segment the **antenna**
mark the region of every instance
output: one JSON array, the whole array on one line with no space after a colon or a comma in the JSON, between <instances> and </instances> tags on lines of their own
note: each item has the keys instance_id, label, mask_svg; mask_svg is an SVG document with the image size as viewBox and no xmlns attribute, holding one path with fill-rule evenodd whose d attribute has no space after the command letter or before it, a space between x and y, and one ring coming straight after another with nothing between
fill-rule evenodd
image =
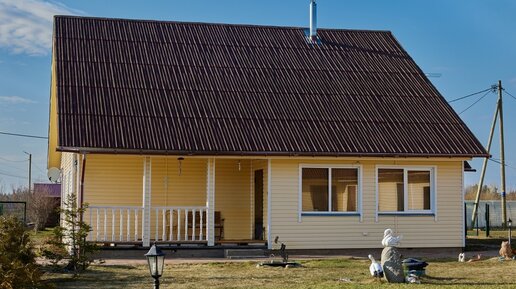
<instances>
[{"instance_id":1,"label":"antenna","mask_svg":"<svg viewBox=\"0 0 516 289\"><path fill-rule=\"evenodd\" d=\"M442 75L442 73L425 73L425 76L435 78L440 78Z\"/></svg>"}]
</instances>

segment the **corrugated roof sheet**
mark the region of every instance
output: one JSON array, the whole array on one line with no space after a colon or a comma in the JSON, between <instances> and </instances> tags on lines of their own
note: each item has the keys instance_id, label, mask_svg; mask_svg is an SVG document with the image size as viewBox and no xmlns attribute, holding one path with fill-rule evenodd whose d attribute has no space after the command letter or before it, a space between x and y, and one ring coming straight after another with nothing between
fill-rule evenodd
<instances>
[{"instance_id":1,"label":"corrugated roof sheet","mask_svg":"<svg viewBox=\"0 0 516 289\"><path fill-rule=\"evenodd\" d=\"M185 154L206 154L349 155L418 156L486 156L484 148L456 114L390 32L329 29L318 29L321 44L316 45L306 42L304 28L171 22L56 16L54 26L54 53L57 69L59 137L58 146L60 150L80 150Z\"/></svg>"}]
</instances>

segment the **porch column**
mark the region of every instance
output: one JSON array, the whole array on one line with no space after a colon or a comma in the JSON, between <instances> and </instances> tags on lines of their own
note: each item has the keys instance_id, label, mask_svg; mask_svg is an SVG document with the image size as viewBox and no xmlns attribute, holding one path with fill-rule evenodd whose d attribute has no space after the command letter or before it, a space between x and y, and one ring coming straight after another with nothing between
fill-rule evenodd
<instances>
[{"instance_id":1,"label":"porch column","mask_svg":"<svg viewBox=\"0 0 516 289\"><path fill-rule=\"evenodd\" d=\"M144 247L150 247L150 240L151 218L151 157L144 157L143 168L143 197L142 204L143 208L142 219L142 239Z\"/></svg>"},{"instance_id":2,"label":"porch column","mask_svg":"<svg viewBox=\"0 0 516 289\"><path fill-rule=\"evenodd\" d=\"M268 158L267 180L268 178L267 185L267 235L268 249L272 249L272 236L271 232L272 214L272 190L271 192L272 184L271 186L272 180L272 160Z\"/></svg>"},{"instance_id":3,"label":"porch column","mask_svg":"<svg viewBox=\"0 0 516 289\"><path fill-rule=\"evenodd\" d=\"M214 214L215 210L215 159L208 159L207 166L207 189L206 193L207 195L206 199L207 215L206 233L208 246L214 246L215 242Z\"/></svg>"}]
</instances>

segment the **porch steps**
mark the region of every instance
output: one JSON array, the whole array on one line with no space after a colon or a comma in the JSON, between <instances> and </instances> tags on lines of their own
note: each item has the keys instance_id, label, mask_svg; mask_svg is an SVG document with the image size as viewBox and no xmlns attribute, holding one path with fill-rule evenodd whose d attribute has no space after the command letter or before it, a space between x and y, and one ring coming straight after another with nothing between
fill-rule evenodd
<instances>
[{"instance_id":1,"label":"porch steps","mask_svg":"<svg viewBox=\"0 0 516 289\"><path fill-rule=\"evenodd\" d=\"M226 249L225 248L224 253L225 258L230 259L249 259L264 258L268 257L266 255L268 250L260 249Z\"/></svg>"}]
</instances>

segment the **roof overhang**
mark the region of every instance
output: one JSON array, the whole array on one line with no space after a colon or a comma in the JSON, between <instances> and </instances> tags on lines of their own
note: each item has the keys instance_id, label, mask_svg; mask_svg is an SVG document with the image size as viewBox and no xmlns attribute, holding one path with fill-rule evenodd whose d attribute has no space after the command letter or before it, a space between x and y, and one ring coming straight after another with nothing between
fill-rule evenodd
<instances>
[{"instance_id":1,"label":"roof overhang","mask_svg":"<svg viewBox=\"0 0 516 289\"><path fill-rule=\"evenodd\" d=\"M489 155L454 154L429 154L407 153L376 153L332 152L284 152L262 151L179 151L157 150L131 149L96 148L79 147L58 147L56 151L65 152L103 154L116 154L139 155L158 155L171 156L175 155L180 156L259 156L263 157L272 156L295 157L377 157L400 158L457 158L470 159L476 157L489 157Z\"/></svg>"}]
</instances>

